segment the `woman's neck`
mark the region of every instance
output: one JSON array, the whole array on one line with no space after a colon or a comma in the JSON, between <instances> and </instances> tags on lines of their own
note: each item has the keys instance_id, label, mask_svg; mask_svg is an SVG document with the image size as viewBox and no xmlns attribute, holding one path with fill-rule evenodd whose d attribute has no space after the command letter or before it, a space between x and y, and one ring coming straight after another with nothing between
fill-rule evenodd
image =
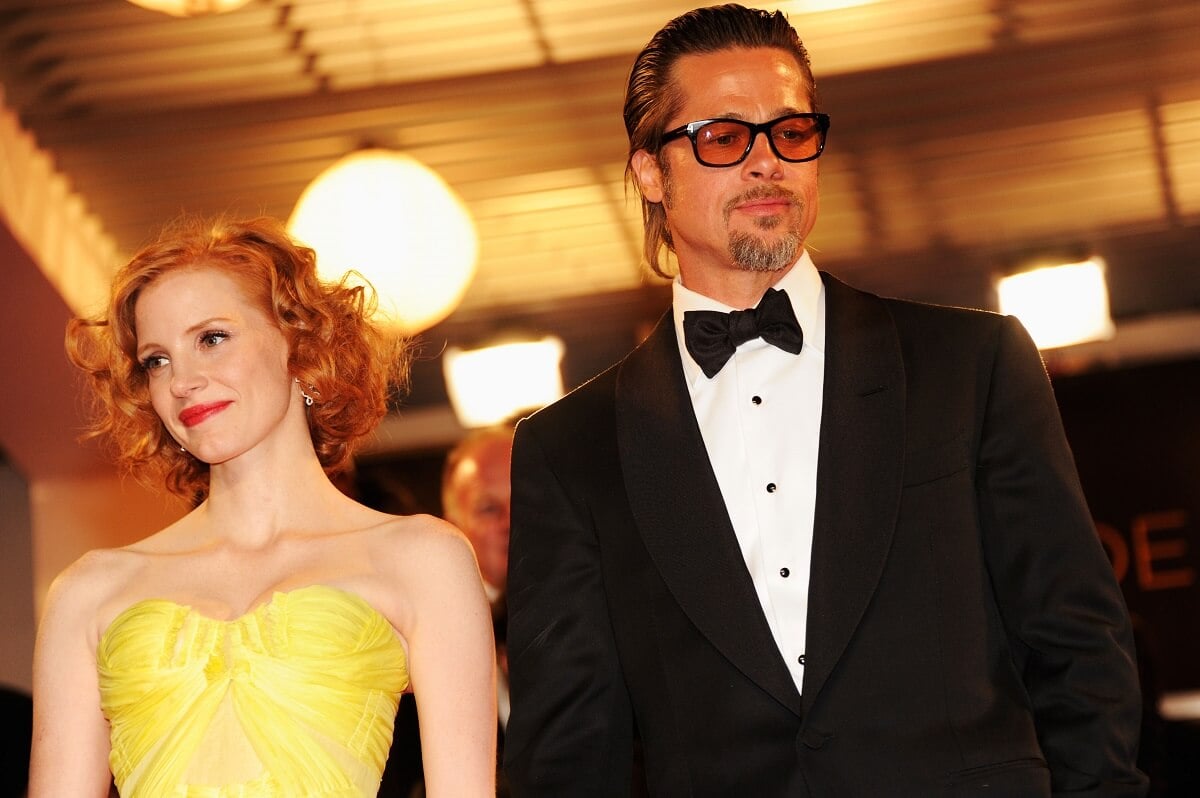
<instances>
[{"instance_id":1,"label":"woman's neck","mask_svg":"<svg viewBox=\"0 0 1200 798\"><path fill-rule=\"evenodd\" d=\"M226 540L240 547L258 549L268 546L282 534L327 530L350 501L327 477L310 444L307 448L287 453L281 457L244 457L234 461L215 465L211 468L209 494L204 506L206 526L213 538Z\"/></svg>"}]
</instances>

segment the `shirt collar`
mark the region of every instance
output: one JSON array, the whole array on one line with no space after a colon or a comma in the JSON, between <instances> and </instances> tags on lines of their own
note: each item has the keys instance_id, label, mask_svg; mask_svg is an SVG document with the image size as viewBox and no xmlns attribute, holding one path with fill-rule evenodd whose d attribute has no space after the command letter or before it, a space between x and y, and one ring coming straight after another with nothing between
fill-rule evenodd
<instances>
[{"instance_id":1,"label":"shirt collar","mask_svg":"<svg viewBox=\"0 0 1200 798\"><path fill-rule=\"evenodd\" d=\"M804 349L811 348L823 354L825 339L823 285L820 275L807 251L803 250L797 262L771 287L786 291L804 336ZM712 310L724 312L743 309L730 307L714 299L686 288L677 275L672 284L672 311L677 339L686 379L690 386L704 374L686 351L683 332L683 316L686 311L699 310Z\"/></svg>"}]
</instances>

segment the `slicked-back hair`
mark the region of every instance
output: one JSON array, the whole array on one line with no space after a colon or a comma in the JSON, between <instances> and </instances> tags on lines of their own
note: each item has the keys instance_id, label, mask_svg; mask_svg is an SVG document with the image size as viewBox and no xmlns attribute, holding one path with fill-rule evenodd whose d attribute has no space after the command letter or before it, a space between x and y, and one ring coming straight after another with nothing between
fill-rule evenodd
<instances>
[{"instance_id":1,"label":"slicked-back hair","mask_svg":"<svg viewBox=\"0 0 1200 798\"><path fill-rule=\"evenodd\" d=\"M800 38L783 13L747 8L736 3L695 9L675 18L655 34L636 58L628 80L623 113L629 144L625 176L634 186L641 200L644 229L644 256L649 266L659 275L669 277L662 263L662 249L673 249L663 205L646 201L632 168L633 154L643 149L658 159L663 145L662 138L669 120L677 113L683 101L683 88L673 81L673 67L681 56L712 53L736 48L776 48L791 54L808 84L811 110L816 111L816 88L807 51Z\"/></svg>"}]
</instances>

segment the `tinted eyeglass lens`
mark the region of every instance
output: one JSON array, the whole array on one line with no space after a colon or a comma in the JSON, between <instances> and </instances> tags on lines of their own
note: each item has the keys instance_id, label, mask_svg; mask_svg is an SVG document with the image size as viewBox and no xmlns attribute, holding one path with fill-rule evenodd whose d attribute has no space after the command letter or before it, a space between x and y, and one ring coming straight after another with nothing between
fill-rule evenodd
<instances>
[{"instance_id":1,"label":"tinted eyeglass lens","mask_svg":"<svg viewBox=\"0 0 1200 798\"><path fill-rule=\"evenodd\" d=\"M701 127L696 133L695 142L696 151L702 162L715 165L733 164L740 159L746 151L751 132L747 126L733 121L717 121Z\"/></svg>"},{"instance_id":2,"label":"tinted eyeglass lens","mask_svg":"<svg viewBox=\"0 0 1200 798\"><path fill-rule=\"evenodd\" d=\"M801 117L781 120L771 128L772 141L781 157L791 160L801 160L811 158L820 150L820 133L817 120Z\"/></svg>"},{"instance_id":3,"label":"tinted eyeglass lens","mask_svg":"<svg viewBox=\"0 0 1200 798\"><path fill-rule=\"evenodd\" d=\"M703 126L696 132L695 145L698 156L703 163L720 166L735 164L746 154L752 130L747 124L731 120L722 120ZM779 119L771 128L770 132L775 150L779 156L787 160L800 161L813 158L819 152L821 139L819 126L816 120L804 117Z\"/></svg>"}]
</instances>

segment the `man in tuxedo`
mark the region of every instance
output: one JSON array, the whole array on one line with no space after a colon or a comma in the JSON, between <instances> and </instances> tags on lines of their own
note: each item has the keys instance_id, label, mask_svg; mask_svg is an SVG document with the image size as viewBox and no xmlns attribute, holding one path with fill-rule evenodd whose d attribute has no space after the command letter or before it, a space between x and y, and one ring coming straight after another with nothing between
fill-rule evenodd
<instances>
[{"instance_id":1,"label":"man in tuxedo","mask_svg":"<svg viewBox=\"0 0 1200 798\"><path fill-rule=\"evenodd\" d=\"M664 248L678 261L672 306L646 341L615 366L518 426L514 443L508 646L513 700L504 759L515 796L626 796L634 736L641 738L647 783L654 796L1136 796L1146 783L1135 767L1140 704L1128 614L1092 525L1039 353L1018 322L1000 315L878 298L818 272L803 244L817 216L819 162L830 121L817 110L815 86L804 47L783 15L722 5L683 14L656 34L634 63L624 105L631 177L642 199L648 261L660 270Z\"/></svg>"}]
</instances>

